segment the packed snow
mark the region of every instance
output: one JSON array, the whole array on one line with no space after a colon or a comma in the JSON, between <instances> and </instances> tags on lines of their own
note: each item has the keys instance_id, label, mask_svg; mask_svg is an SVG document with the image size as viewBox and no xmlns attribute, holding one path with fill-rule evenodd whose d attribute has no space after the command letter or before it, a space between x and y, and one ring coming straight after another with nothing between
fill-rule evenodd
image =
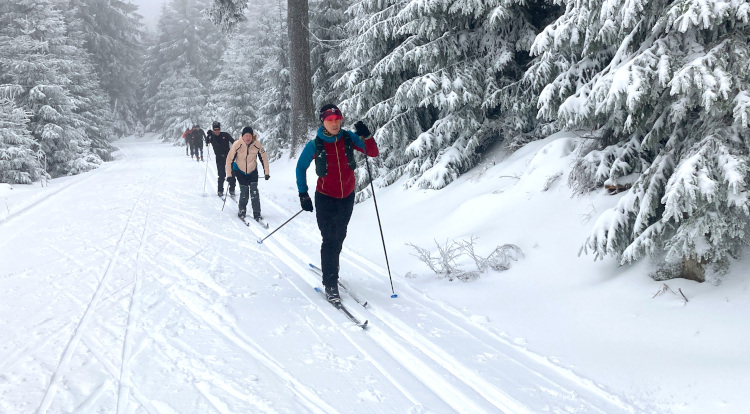
<instances>
[{"instance_id":1,"label":"packed snow","mask_svg":"<svg viewBox=\"0 0 750 414\"><path fill-rule=\"evenodd\" d=\"M321 283L308 264L318 262L320 236L312 213L303 212L264 241L260 241L300 210L294 179L295 161L285 157L271 164L270 181L260 180L261 204L270 230L236 219L236 200L216 197L214 157L196 163L182 148L159 142L153 134L117 141L116 160L87 173L29 185L0 185L0 413L454 413L741 413L750 405L750 334L747 319L750 309L746 259L737 260L720 285L679 280L657 282L648 277L654 266L645 259L627 268L611 258L599 261L578 253L595 220L622 196L599 192L574 198L567 182L577 136L560 133L509 154L498 148L485 155L480 165L440 190L404 189L405 179L375 192L383 233L382 240L373 198L356 205L342 257L341 277L358 297L369 302L365 309L344 293L343 302L356 317L370 322L366 331L351 323L313 289ZM468 283L436 274L417 258L416 245L437 255L438 246L473 240L476 253L487 257L498 245L513 244L523 252L505 271L486 270ZM454 264L469 273L477 267L463 255ZM308 170L308 181L314 189L314 169Z\"/></svg>"}]
</instances>

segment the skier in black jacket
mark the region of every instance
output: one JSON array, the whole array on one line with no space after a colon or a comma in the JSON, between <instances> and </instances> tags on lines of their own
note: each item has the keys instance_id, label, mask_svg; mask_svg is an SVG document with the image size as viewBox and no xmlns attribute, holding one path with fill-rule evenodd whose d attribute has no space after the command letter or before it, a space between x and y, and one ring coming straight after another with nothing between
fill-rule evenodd
<instances>
[{"instance_id":1,"label":"skier in black jacket","mask_svg":"<svg viewBox=\"0 0 750 414\"><path fill-rule=\"evenodd\" d=\"M225 168L226 162L226 158L230 148L235 141L230 134L221 131L221 123L215 120L212 125L212 130L207 133L206 140L207 145L211 145L215 154L218 177L218 196L224 196L224 184L225 178L229 185L229 195L235 196L235 185L236 181L234 177L226 178Z\"/></svg>"},{"instance_id":2,"label":"skier in black jacket","mask_svg":"<svg viewBox=\"0 0 750 414\"><path fill-rule=\"evenodd\" d=\"M203 161L203 151L204 141L206 137L205 132L201 128L199 124L195 124L191 135L193 148L195 155L197 161Z\"/></svg>"}]
</instances>

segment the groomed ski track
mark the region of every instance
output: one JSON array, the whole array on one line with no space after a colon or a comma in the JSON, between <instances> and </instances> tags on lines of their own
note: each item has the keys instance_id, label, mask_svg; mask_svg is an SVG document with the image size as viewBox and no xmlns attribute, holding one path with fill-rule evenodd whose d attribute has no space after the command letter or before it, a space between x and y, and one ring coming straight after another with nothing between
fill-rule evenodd
<instances>
[{"instance_id":1,"label":"groomed ski track","mask_svg":"<svg viewBox=\"0 0 750 414\"><path fill-rule=\"evenodd\" d=\"M366 332L351 323L312 289L321 282L307 264L319 262L319 233L312 214L303 214L261 244L256 243L299 209L296 190L261 180L261 202L270 230L236 220L236 205L216 197L214 160L206 156L209 178L203 193L206 165L187 158L183 149L143 138L119 141L118 160L86 174L30 207L0 223L0 264L0 334L5 340L0 346L0 412L235 413L403 413L625 413L642 411L620 396L556 363L554 357L535 354L507 337L442 302L427 297L400 280L393 280L398 298L390 298L390 285L385 267L345 249L342 255L342 274L356 294L370 303L365 310L342 292L347 307L357 318L370 321ZM36 242L38 250L22 249Z\"/></svg>"}]
</instances>

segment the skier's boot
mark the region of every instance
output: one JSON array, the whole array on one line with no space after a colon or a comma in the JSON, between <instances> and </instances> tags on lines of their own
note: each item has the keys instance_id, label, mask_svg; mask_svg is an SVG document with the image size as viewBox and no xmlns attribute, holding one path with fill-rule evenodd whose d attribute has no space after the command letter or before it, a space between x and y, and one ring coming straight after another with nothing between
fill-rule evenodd
<instances>
[{"instance_id":1,"label":"skier's boot","mask_svg":"<svg viewBox=\"0 0 750 414\"><path fill-rule=\"evenodd\" d=\"M244 209L240 209L238 212L238 217L244 220L244 219L246 216L246 210Z\"/></svg>"},{"instance_id":2,"label":"skier's boot","mask_svg":"<svg viewBox=\"0 0 750 414\"><path fill-rule=\"evenodd\" d=\"M230 188L229 191L229 196L234 197L235 195L235 193L234 188Z\"/></svg>"},{"instance_id":3,"label":"skier's boot","mask_svg":"<svg viewBox=\"0 0 750 414\"><path fill-rule=\"evenodd\" d=\"M218 190L217 194L219 197L223 197L224 195L224 194L223 190Z\"/></svg>"},{"instance_id":4,"label":"skier's boot","mask_svg":"<svg viewBox=\"0 0 750 414\"><path fill-rule=\"evenodd\" d=\"M336 284L332 286L327 286L325 287L325 291L326 299L331 303L335 305L339 305L341 302L337 284Z\"/></svg>"}]
</instances>

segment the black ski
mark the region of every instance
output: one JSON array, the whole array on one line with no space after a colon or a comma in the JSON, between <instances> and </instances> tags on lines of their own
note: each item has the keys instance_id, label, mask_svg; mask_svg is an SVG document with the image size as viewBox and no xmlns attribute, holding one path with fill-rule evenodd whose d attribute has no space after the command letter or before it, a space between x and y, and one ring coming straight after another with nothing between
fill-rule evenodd
<instances>
[{"instance_id":1,"label":"black ski","mask_svg":"<svg viewBox=\"0 0 750 414\"><path fill-rule=\"evenodd\" d=\"M363 300L354 294L351 290L348 285L344 284L340 279L338 284L350 297L363 307L367 308L368 302ZM322 277L322 269L321 269L315 265L310 263L309 265L312 270Z\"/></svg>"},{"instance_id":2,"label":"black ski","mask_svg":"<svg viewBox=\"0 0 750 414\"><path fill-rule=\"evenodd\" d=\"M315 287L315 290L322 295L325 300L337 309L341 311L349 320L361 328L365 330L368 324L368 320L361 322L353 315L349 312L347 308L340 302L331 302L327 300L324 292L319 287Z\"/></svg>"}]
</instances>

